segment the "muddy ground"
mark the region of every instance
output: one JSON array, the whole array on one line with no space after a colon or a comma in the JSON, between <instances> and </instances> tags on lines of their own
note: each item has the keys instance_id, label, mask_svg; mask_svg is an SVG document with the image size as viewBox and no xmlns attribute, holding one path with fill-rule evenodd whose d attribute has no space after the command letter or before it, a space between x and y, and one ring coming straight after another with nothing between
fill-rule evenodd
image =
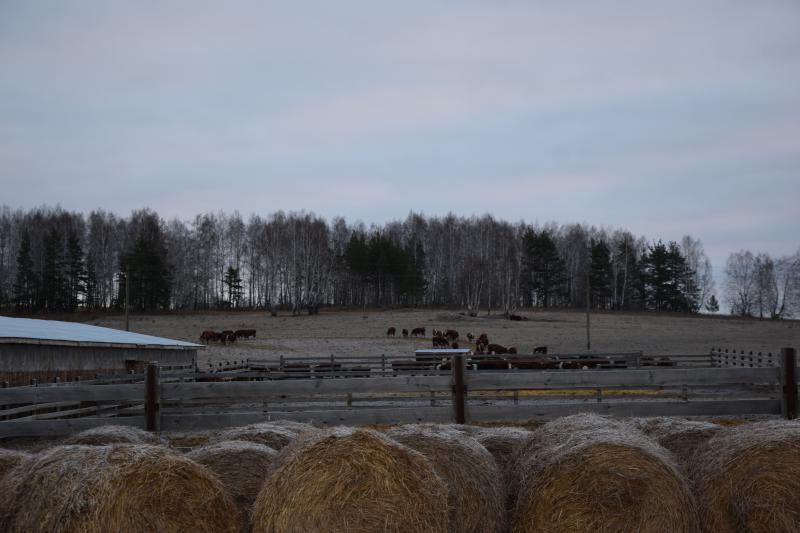
<instances>
[{"instance_id":1,"label":"muddy ground","mask_svg":"<svg viewBox=\"0 0 800 533\"><path fill-rule=\"evenodd\" d=\"M276 359L280 356L411 355L415 349L432 347L430 336L433 329L455 329L461 334L461 347L469 347L465 338L467 333L487 333L491 342L518 348L519 354L529 354L535 346L547 345L551 353L573 353L586 351L586 318L584 313L557 311L522 311L530 320L518 322L510 321L498 315L470 317L451 310L402 310L321 311L317 316L280 314L275 318L264 312L218 312L201 314L131 316L131 331L196 342L202 330L214 330L255 328L258 337L225 346L213 343L200 352L199 361L201 368L211 363L240 361L244 359ZM593 351L602 352L642 351L646 354L705 354L713 347L752 351L776 352L783 346L800 347L800 322L733 318L729 317L661 315L654 314L594 313L591 317L591 339ZM125 328L122 315L96 318L88 323L113 328ZM425 326L428 337L403 339L400 330ZM386 332L389 327L397 328L398 336L387 339Z\"/></svg>"}]
</instances>

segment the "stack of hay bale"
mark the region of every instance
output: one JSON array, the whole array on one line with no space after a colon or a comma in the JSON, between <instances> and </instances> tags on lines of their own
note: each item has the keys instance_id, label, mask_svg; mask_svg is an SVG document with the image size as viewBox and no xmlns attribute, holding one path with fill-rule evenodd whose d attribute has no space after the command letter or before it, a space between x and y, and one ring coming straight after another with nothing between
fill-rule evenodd
<instances>
[{"instance_id":1,"label":"stack of hay bale","mask_svg":"<svg viewBox=\"0 0 800 533\"><path fill-rule=\"evenodd\" d=\"M374 430L341 427L302 434L280 452L254 506L253 531L257 533L271 533L343 531L362 533L377 531L396 533L415 531L435 533L449 532L448 485L437 473L431 461L419 453Z\"/></svg>"},{"instance_id":2,"label":"stack of hay bale","mask_svg":"<svg viewBox=\"0 0 800 533\"><path fill-rule=\"evenodd\" d=\"M641 433L628 425L591 414L583 414L558 419L535 430L517 451L512 486L512 532L519 533L542 531L580 531L605 532L629 531L650 532L698 531L695 502L685 478L669 452Z\"/></svg>"},{"instance_id":3,"label":"stack of hay bale","mask_svg":"<svg viewBox=\"0 0 800 533\"><path fill-rule=\"evenodd\" d=\"M534 430L427 424L400 426L379 431L342 427L323 430L293 422L267 422L219 432L206 445L182 455L153 434L126 427L97 428L67 439L65 444L34 454L0 449L0 532L41 531L201 531L283 533L311 531L477 533L550 531L603 533L613 531L672 532L800 531L800 422L774 421L724 428L714 424L663 417L620 421L587 414L557 419Z\"/></svg>"}]
</instances>

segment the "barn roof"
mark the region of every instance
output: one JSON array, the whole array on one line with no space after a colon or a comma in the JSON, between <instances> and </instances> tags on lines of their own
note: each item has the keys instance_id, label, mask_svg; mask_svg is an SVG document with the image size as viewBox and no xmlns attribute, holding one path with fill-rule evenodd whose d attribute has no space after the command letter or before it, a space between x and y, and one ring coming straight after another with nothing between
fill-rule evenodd
<instances>
[{"instance_id":1,"label":"barn roof","mask_svg":"<svg viewBox=\"0 0 800 533\"><path fill-rule=\"evenodd\" d=\"M202 345L181 341L114 329L95 326L80 323L46 320L4 317L0 316L0 344L43 344L47 345L94 346L129 348L195 349L203 347Z\"/></svg>"}]
</instances>

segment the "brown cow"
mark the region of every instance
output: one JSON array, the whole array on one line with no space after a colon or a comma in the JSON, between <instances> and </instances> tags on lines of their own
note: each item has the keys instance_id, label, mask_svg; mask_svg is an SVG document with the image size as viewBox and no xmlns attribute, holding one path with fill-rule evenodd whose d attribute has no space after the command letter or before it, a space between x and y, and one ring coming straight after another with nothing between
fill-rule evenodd
<instances>
[{"instance_id":1,"label":"brown cow","mask_svg":"<svg viewBox=\"0 0 800 533\"><path fill-rule=\"evenodd\" d=\"M200 336L200 340L204 343L206 343L217 340L218 334L217 332L210 330L204 330Z\"/></svg>"},{"instance_id":2,"label":"brown cow","mask_svg":"<svg viewBox=\"0 0 800 533\"><path fill-rule=\"evenodd\" d=\"M488 335L486 333L482 333L478 338L478 341L476 342L486 345L490 344L489 343Z\"/></svg>"},{"instance_id":3,"label":"brown cow","mask_svg":"<svg viewBox=\"0 0 800 533\"><path fill-rule=\"evenodd\" d=\"M420 336L425 337L426 333L426 328L422 327L417 327L419 328L413 328L411 332L411 336Z\"/></svg>"},{"instance_id":4,"label":"brown cow","mask_svg":"<svg viewBox=\"0 0 800 533\"><path fill-rule=\"evenodd\" d=\"M508 349L502 345L496 344L488 344L487 350L490 354L499 355L506 354L508 353Z\"/></svg>"},{"instance_id":5,"label":"brown cow","mask_svg":"<svg viewBox=\"0 0 800 533\"><path fill-rule=\"evenodd\" d=\"M516 355L517 353L517 348L515 347L509 347L507 353L509 354Z\"/></svg>"},{"instance_id":6,"label":"brown cow","mask_svg":"<svg viewBox=\"0 0 800 533\"><path fill-rule=\"evenodd\" d=\"M450 340L451 341L455 341L459 338L459 333L455 330L449 329L445 332L444 336Z\"/></svg>"},{"instance_id":7,"label":"brown cow","mask_svg":"<svg viewBox=\"0 0 800 533\"><path fill-rule=\"evenodd\" d=\"M435 329L433 329L432 334L433 337L439 337L444 336L444 334L441 330Z\"/></svg>"},{"instance_id":8,"label":"brown cow","mask_svg":"<svg viewBox=\"0 0 800 533\"><path fill-rule=\"evenodd\" d=\"M237 338L242 338L247 339L256 337L256 329L240 329L233 332Z\"/></svg>"},{"instance_id":9,"label":"brown cow","mask_svg":"<svg viewBox=\"0 0 800 533\"><path fill-rule=\"evenodd\" d=\"M449 348L450 345L448 339L442 336L435 336L432 340L434 349L435 348Z\"/></svg>"},{"instance_id":10,"label":"brown cow","mask_svg":"<svg viewBox=\"0 0 800 533\"><path fill-rule=\"evenodd\" d=\"M388 338L389 337L395 337L396 332L396 328L394 327L389 327L386 334Z\"/></svg>"},{"instance_id":11,"label":"brown cow","mask_svg":"<svg viewBox=\"0 0 800 533\"><path fill-rule=\"evenodd\" d=\"M408 330L404 328L403 330L402 328L402 335L404 339L407 339L409 335L409 334Z\"/></svg>"}]
</instances>

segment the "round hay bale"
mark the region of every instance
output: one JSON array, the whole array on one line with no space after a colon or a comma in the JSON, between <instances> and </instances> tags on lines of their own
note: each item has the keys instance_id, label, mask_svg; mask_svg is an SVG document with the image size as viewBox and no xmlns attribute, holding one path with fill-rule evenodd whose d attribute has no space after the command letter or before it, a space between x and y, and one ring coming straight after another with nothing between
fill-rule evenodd
<instances>
[{"instance_id":1,"label":"round hay bale","mask_svg":"<svg viewBox=\"0 0 800 533\"><path fill-rule=\"evenodd\" d=\"M299 434L300 433L312 431L316 431L318 429L311 424L307 423L290 420L272 420L267 422L269 424L275 426L286 428L294 431Z\"/></svg>"},{"instance_id":2,"label":"round hay bale","mask_svg":"<svg viewBox=\"0 0 800 533\"><path fill-rule=\"evenodd\" d=\"M0 479L4 477L7 472L28 456L28 454L22 451L5 449L0 449Z\"/></svg>"},{"instance_id":3,"label":"round hay bale","mask_svg":"<svg viewBox=\"0 0 800 533\"><path fill-rule=\"evenodd\" d=\"M146 531L173 532L194 531L235 533L238 529L235 519L236 509L220 482L204 467L165 447L145 445L118 444L107 446L68 445L56 447L24 459L0 483L0 532L17 533L36 531L101 533L110 531L130 533Z\"/></svg>"},{"instance_id":4,"label":"round hay bale","mask_svg":"<svg viewBox=\"0 0 800 533\"><path fill-rule=\"evenodd\" d=\"M166 440L157 434L143 430L133 426L111 425L105 425L86 430L71 436L64 440L64 444L71 445L106 445L120 443L162 445L168 445Z\"/></svg>"},{"instance_id":5,"label":"round hay bale","mask_svg":"<svg viewBox=\"0 0 800 533\"><path fill-rule=\"evenodd\" d=\"M692 457L689 469L701 509L701 522L705 530L723 533L730 532L800 532L800 423L793 421L768 421L723 429L700 446Z\"/></svg>"},{"instance_id":6,"label":"round hay bale","mask_svg":"<svg viewBox=\"0 0 800 533\"><path fill-rule=\"evenodd\" d=\"M207 467L220 479L239 510L240 519L243 529L249 531L251 522L250 513L254 502L267 476L269 469L277 454L275 450L265 445L246 441L226 441L197 448L186 454L187 457Z\"/></svg>"},{"instance_id":7,"label":"round hay bale","mask_svg":"<svg viewBox=\"0 0 800 533\"><path fill-rule=\"evenodd\" d=\"M626 419L626 422L647 435L674 454L681 464L686 464L695 450L700 445L720 431L722 427L716 424L702 421L696 421L673 417L647 417Z\"/></svg>"},{"instance_id":8,"label":"round hay bale","mask_svg":"<svg viewBox=\"0 0 800 533\"><path fill-rule=\"evenodd\" d=\"M298 437L299 433L292 429L269 422L264 422L240 427L232 428L221 432L215 437L211 439L209 443L214 443L226 441L240 440L253 442L265 445L277 450L279 450Z\"/></svg>"},{"instance_id":9,"label":"round hay bale","mask_svg":"<svg viewBox=\"0 0 800 533\"><path fill-rule=\"evenodd\" d=\"M487 449L492 455L497 463L499 468L504 472L508 469L509 464L513 462L513 453L515 448L527 440L531 433L529 430L517 427L481 427L471 433L473 437Z\"/></svg>"},{"instance_id":10,"label":"round hay bale","mask_svg":"<svg viewBox=\"0 0 800 533\"><path fill-rule=\"evenodd\" d=\"M271 472L254 505L253 533L351 532L356 533L376 532L397 533L416 531L444 533L449 531L446 484L436 473L431 462L421 454L373 430L340 427L303 434L280 452Z\"/></svg>"},{"instance_id":11,"label":"round hay bale","mask_svg":"<svg viewBox=\"0 0 800 533\"><path fill-rule=\"evenodd\" d=\"M696 507L688 484L668 452L640 432L623 423L588 414L582 414L555 420L533 431L528 440L518 448L515 472L517 492L513 505L512 532L517 533L540 531L559 532L592 531L597 533L631 531L650 533L687 532L697 531Z\"/></svg>"},{"instance_id":12,"label":"round hay bale","mask_svg":"<svg viewBox=\"0 0 800 533\"><path fill-rule=\"evenodd\" d=\"M450 513L450 531L456 533L498 533L505 530L505 494L501 472L492 456L477 440L458 429L446 426L418 425L406 425L386 430L385 435L421 453L431 460L436 471L447 482L449 490L448 497Z\"/></svg>"}]
</instances>

